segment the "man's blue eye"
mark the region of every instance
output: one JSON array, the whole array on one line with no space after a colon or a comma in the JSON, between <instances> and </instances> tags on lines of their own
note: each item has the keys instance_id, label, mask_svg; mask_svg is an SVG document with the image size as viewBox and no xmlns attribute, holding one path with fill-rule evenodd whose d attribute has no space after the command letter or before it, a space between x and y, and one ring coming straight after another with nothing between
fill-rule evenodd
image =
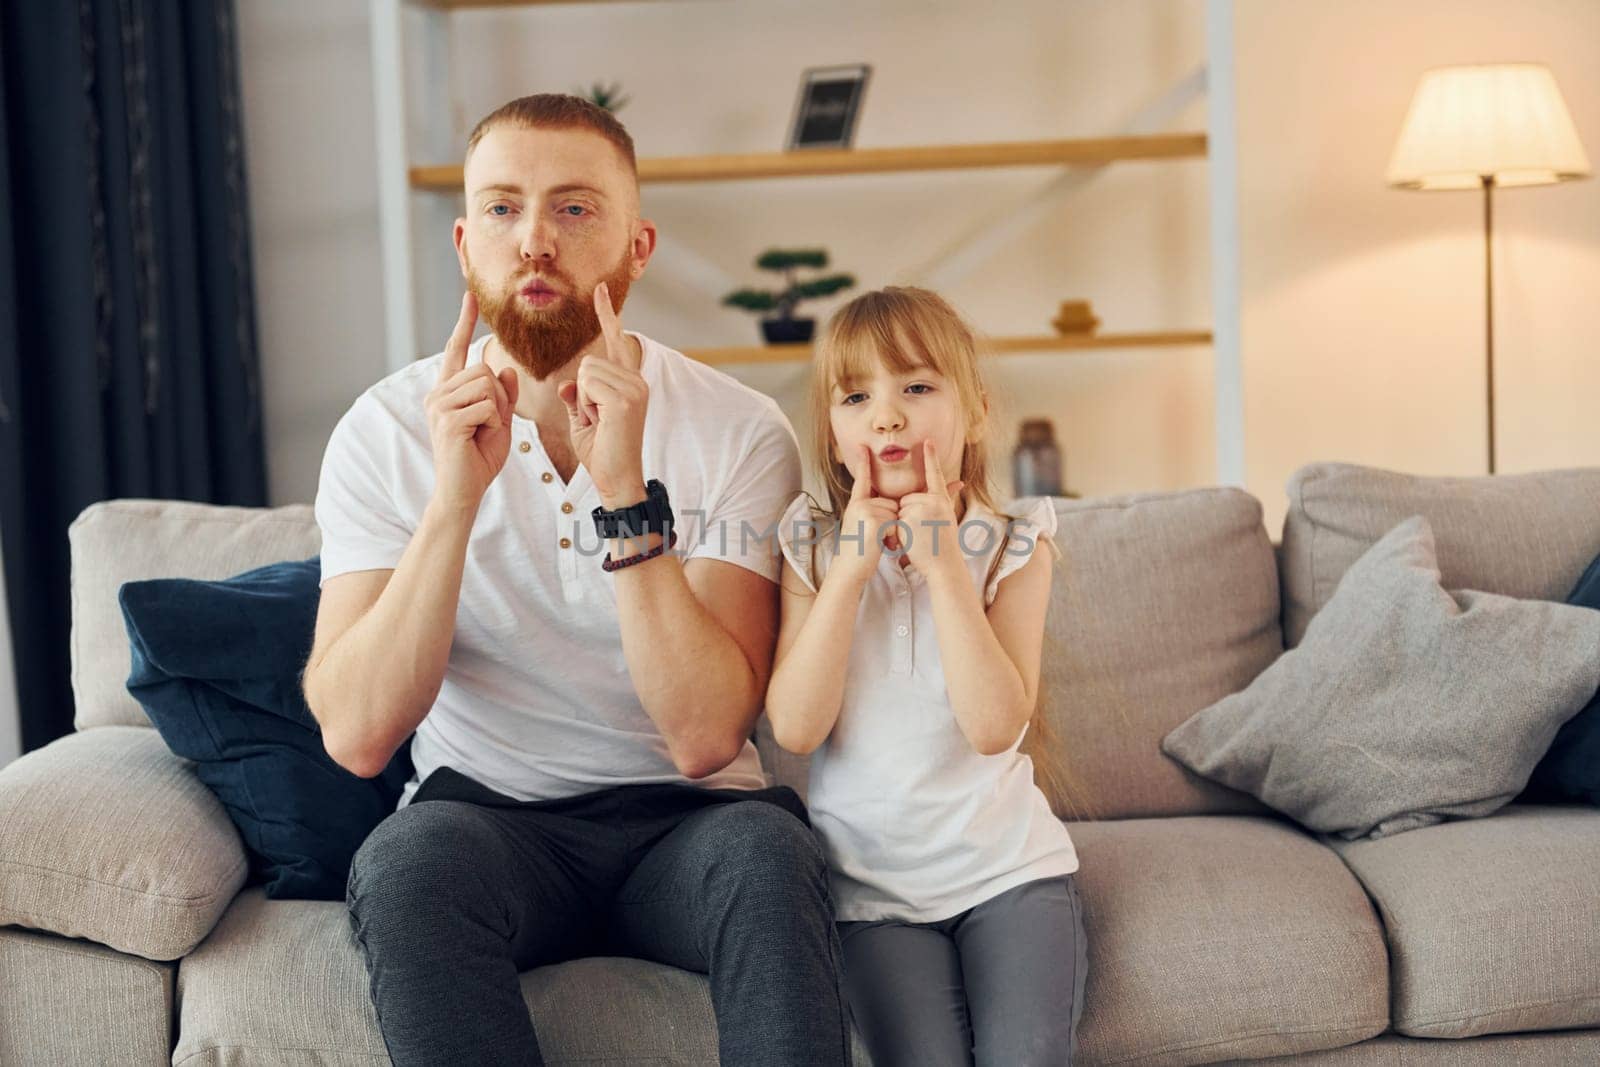
<instances>
[{"instance_id":1,"label":"man's blue eye","mask_svg":"<svg viewBox=\"0 0 1600 1067\"><path fill-rule=\"evenodd\" d=\"M504 213L510 210L509 205L503 204L494 204L489 207L490 213L502 217Z\"/></svg>"},{"instance_id":2,"label":"man's blue eye","mask_svg":"<svg viewBox=\"0 0 1600 1067\"><path fill-rule=\"evenodd\" d=\"M586 210L580 205L568 205L562 209L562 210L567 212L581 214Z\"/></svg>"}]
</instances>

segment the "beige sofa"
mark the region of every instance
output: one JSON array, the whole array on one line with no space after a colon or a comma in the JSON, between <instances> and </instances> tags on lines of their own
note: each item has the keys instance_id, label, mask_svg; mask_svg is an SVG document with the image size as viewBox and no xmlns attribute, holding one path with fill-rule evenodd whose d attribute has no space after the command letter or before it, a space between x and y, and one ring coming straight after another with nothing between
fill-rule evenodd
<instances>
[{"instance_id":1,"label":"beige sofa","mask_svg":"<svg viewBox=\"0 0 1600 1067\"><path fill-rule=\"evenodd\" d=\"M1046 650L1046 698L1093 818L1073 821L1092 961L1079 1043L1082 1064L1178 1065L1280 1057L1310 1064L1597 1064L1600 1052L1600 810L1512 806L1493 816L1330 849L1242 795L1193 777L1158 752L1159 738L1194 712L1249 683L1302 628L1364 546L1410 513L1431 518L1447 585L1560 600L1600 547L1600 469L1481 479L1424 479L1336 465L1312 465L1295 475L1281 547L1273 546L1257 499L1228 487L1059 502L1063 548ZM265 562L314 555L319 538L306 506L257 511L127 499L91 506L72 527L73 673L79 731L0 770L0 1064L370 1064L386 1060L342 904L272 901L241 887L247 866L232 823L185 763L171 755L122 686L130 663L115 596L121 581L159 575L222 577ZM582 960L524 974L523 989L551 1064L714 1063L717 1045L703 978L635 960ZM803 786L803 765L768 748L769 769Z\"/></svg>"}]
</instances>

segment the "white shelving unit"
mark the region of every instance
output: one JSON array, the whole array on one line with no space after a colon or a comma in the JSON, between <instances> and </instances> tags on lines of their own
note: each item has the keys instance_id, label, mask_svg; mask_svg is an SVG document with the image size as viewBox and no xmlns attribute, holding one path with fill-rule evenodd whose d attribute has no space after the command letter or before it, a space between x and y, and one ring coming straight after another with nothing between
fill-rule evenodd
<instances>
[{"instance_id":1,"label":"white shelving unit","mask_svg":"<svg viewBox=\"0 0 1600 1067\"><path fill-rule=\"evenodd\" d=\"M1208 131L984 145L952 145L826 152L780 153L640 160L641 183L715 181L1002 166L1096 166L1127 160L1207 158L1211 180L1212 326L1210 330L1096 336L1087 338L998 338L1000 351L1052 351L1064 354L1109 348L1211 343L1214 356L1217 481L1223 484L1244 484L1243 398L1240 341L1237 157L1233 75L1233 0L1206 0ZM605 0L370 0L382 235L387 363L398 370L423 354L417 326L420 301L418 235L445 233L455 213L453 194L460 189L459 151L443 106L414 115L408 103L413 85L449 85L448 21L461 9L601 2ZM713 363L769 362L808 358L806 346L768 346L751 348L685 349L686 353ZM407 21L415 26L419 70L407 71Z\"/></svg>"}]
</instances>

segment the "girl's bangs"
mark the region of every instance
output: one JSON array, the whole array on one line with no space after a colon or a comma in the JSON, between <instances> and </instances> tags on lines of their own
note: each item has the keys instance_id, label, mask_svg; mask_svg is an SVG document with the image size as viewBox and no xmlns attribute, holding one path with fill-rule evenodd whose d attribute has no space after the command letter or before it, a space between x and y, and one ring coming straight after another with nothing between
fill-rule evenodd
<instances>
[{"instance_id":1,"label":"girl's bangs","mask_svg":"<svg viewBox=\"0 0 1600 1067\"><path fill-rule=\"evenodd\" d=\"M881 362L893 372L903 374L927 365L947 377L951 359L938 342L921 329L911 309L884 300L884 306L868 307L874 301L860 300L836 318L826 336L820 353L824 380L832 385L862 381L871 377Z\"/></svg>"}]
</instances>

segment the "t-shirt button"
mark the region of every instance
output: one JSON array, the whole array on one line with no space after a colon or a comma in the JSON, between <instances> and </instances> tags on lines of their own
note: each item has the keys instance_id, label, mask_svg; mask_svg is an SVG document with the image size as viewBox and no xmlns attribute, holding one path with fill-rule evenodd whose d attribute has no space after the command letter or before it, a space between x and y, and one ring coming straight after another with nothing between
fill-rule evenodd
<instances>
[{"instance_id":1,"label":"t-shirt button","mask_svg":"<svg viewBox=\"0 0 1600 1067\"><path fill-rule=\"evenodd\" d=\"M562 513L569 514L573 511L573 505L569 502L563 502L560 509Z\"/></svg>"},{"instance_id":2,"label":"t-shirt button","mask_svg":"<svg viewBox=\"0 0 1600 1067\"><path fill-rule=\"evenodd\" d=\"M531 452L531 443L527 441L524 441L519 443L519 450L524 453Z\"/></svg>"},{"instance_id":3,"label":"t-shirt button","mask_svg":"<svg viewBox=\"0 0 1600 1067\"><path fill-rule=\"evenodd\" d=\"M899 625L896 629L897 636L904 637L908 636L909 632L909 627L905 625Z\"/></svg>"},{"instance_id":4,"label":"t-shirt button","mask_svg":"<svg viewBox=\"0 0 1600 1067\"><path fill-rule=\"evenodd\" d=\"M564 537L560 539L559 544L562 549L568 549L571 547L572 543L569 538Z\"/></svg>"},{"instance_id":5,"label":"t-shirt button","mask_svg":"<svg viewBox=\"0 0 1600 1067\"><path fill-rule=\"evenodd\" d=\"M541 481L545 483L549 483L553 481L553 475L549 472L545 472L541 474Z\"/></svg>"}]
</instances>

